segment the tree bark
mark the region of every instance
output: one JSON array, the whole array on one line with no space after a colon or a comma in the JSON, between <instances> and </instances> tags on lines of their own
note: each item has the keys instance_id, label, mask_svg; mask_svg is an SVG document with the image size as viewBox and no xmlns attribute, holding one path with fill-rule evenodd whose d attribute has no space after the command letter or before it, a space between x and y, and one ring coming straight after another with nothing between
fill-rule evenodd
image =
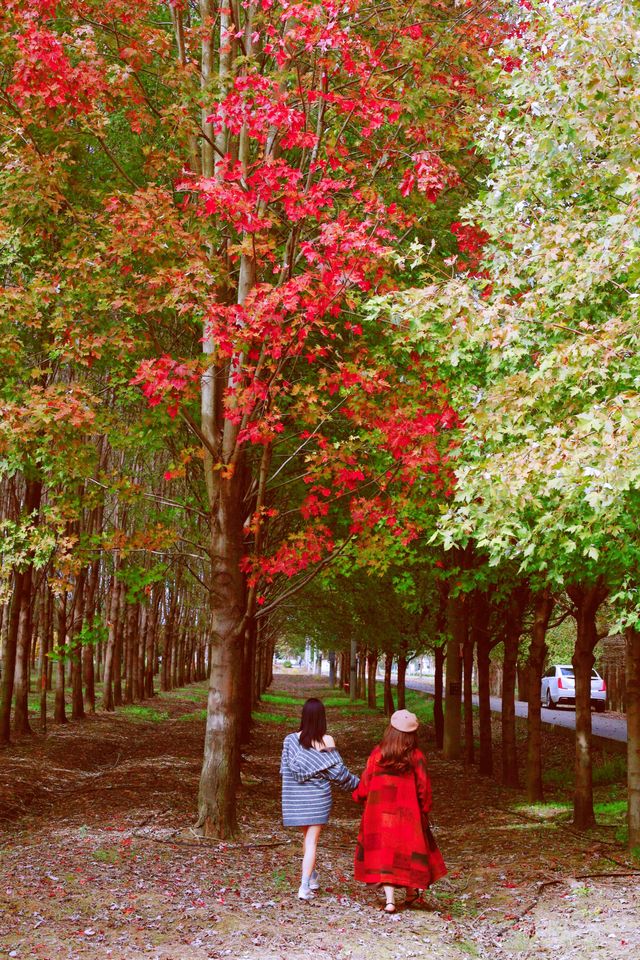
<instances>
[{"instance_id":1,"label":"tree bark","mask_svg":"<svg viewBox=\"0 0 640 960\"><path fill-rule=\"evenodd\" d=\"M464 758L466 764L471 765L474 761L474 716L473 693L472 689L474 658L474 633L467 627L463 648L463 682L464 704Z\"/></svg>"},{"instance_id":2,"label":"tree bark","mask_svg":"<svg viewBox=\"0 0 640 960\"><path fill-rule=\"evenodd\" d=\"M467 629L465 605L465 598L462 596L450 597L448 601L448 614L449 634L446 646L446 680L443 753L449 759L456 760L460 758L461 750L461 733L462 651L464 645Z\"/></svg>"},{"instance_id":3,"label":"tree bark","mask_svg":"<svg viewBox=\"0 0 640 960\"><path fill-rule=\"evenodd\" d=\"M385 653L385 660L384 685L384 712L386 716L391 716L395 711L391 682L391 677L393 661L393 654L389 653Z\"/></svg>"},{"instance_id":4,"label":"tree bark","mask_svg":"<svg viewBox=\"0 0 640 960\"><path fill-rule=\"evenodd\" d=\"M349 681L350 685L349 690L350 700L354 702L357 698L357 642L352 639L350 643L350 677Z\"/></svg>"},{"instance_id":5,"label":"tree bark","mask_svg":"<svg viewBox=\"0 0 640 960\"><path fill-rule=\"evenodd\" d=\"M407 659L406 652L404 651L397 657L397 709L406 709L405 705L406 699L406 679Z\"/></svg>"},{"instance_id":6,"label":"tree bark","mask_svg":"<svg viewBox=\"0 0 640 960\"><path fill-rule=\"evenodd\" d=\"M86 570L82 569L77 576L72 607L73 611L73 621L70 627L70 653L71 675L71 719L84 719L85 715L83 697L82 674L82 645L78 637L84 624L86 596L85 592L86 582Z\"/></svg>"},{"instance_id":7,"label":"tree bark","mask_svg":"<svg viewBox=\"0 0 640 960\"><path fill-rule=\"evenodd\" d=\"M330 650L328 655L329 665L329 684L330 688L334 689L336 685L336 654L334 650Z\"/></svg>"},{"instance_id":8,"label":"tree bark","mask_svg":"<svg viewBox=\"0 0 640 960\"><path fill-rule=\"evenodd\" d=\"M22 597L25 574L16 570L13 576L13 587L8 629L6 633L3 660L2 685L2 703L0 709L0 743L10 743L11 721L11 708L13 696L19 615L22 604Z\"/></svg>"},{"instance_id":9,"label":"tree bark","mask_svg":"<svg viewBox=\"0 0 640 960\"><path fill-rule=\"evenodd\" d=\"M527 798L530 803L544 802L544 793L542 775L542 734L540 688L547 650L546 641L546 632L555 601L547 588L537 593L534 598L534 615L528 661L528 693L527 784Z\"/></svg>"},{"instance_id":10,"label":"tree bark","mask_svg":"<svg viewBox=\"0 0 640 960\"><path fill-rule=\"evenodd\" d=\"M369 650L367 657L367 670L368 674L367 681L367 702L369 707L375 709L377 706L377 700L376 679L378 659L378 654L376 650Z\"/></svg>"},{"instance_id":11,"label":"tree bark","mask_svg":"<svg viewBox=\"0 0 640 960\"><path fill-rule=\"evenodd\" d=\"M595 825L593 802L591 738L591 674L594 663L594 651L598 638L596 624L596 616L598 608L607 595L602 583L599 579L594 585L567 585L567 592L576 608L575 615L577 631L576 644L572 660L575 678L576 726L575 780L573 824L580 829L587 829Z\"/></svg>"},{"instance_id":12,"label":"tree bark","mask_svg":"<svg viewBox=\"0 0 640 960\"><path fill-rule=\"evenodd\" d=\"M67 721L65 699L65 652L67 636L67 595L65 591L59 599L57 613L57 643L56 650L57 658L55 662L55 684L54 719L55 723L65 724Z\"/></svg>"},{"instance_id":13,"label":"tree bark","mask_svg":"<svg viewBox=\"0 0 640 960\"><path fill-rule=\"evenodd\" d=\"M444 719L443 696L443 685L444 663L446 650L445 646L435 647L434 656L435 663L434 684L435 691L434 696L434 713L435 741L437 749L442 749L444 741Z\"/></svg>"},{"instance_id":14,"label":"tree bark","mask_svg":"<svg viewBox=\"0 0 640 960\"><path fill-rule=\"evenodd\" d=\"M518 652L524 616L529 596L528 585L521 584L513 589L508 600L504 644L501 725L502 729L502 781L505 786L519 787L518 753L517 748L515 701Z\"/></svg>"},{"instance_id":15,"label":"tree bark","mask_svg":"<svg viewBox=\"0 0 640 960\"><path fill-rule=\"evenodd\" d=\"M19 735L25 735L33 732L28 719L28 701L31 639L32 627L33 583L33 566L29 565L25 570L20 595L20 604L18 621L14 683L14 732Z\"/></svg>"},{"instance_id":16,"label":"tree bark","mask_svg":"<svg viewBox=\"0 0 640 960\"><path fill-rule=\"evenodd\" d=\"M230 479L221 479L217 502L214 506L212 527L211 624L213 641L203 762L200 780L198 826L206 836L229 837L235 835L237 827L235 803L236 788L239 781L239 756L237 732L239 668L246 601L244 581L240 566L243 549L243 492L237 467Z\"/></svg>"},{"instance_id":17,"label":"tree bark","mask_svg":"<svg viewBox=\"0 0 640 960\"><path fill-rule=\"evenodd\" d=\"M627 702L627 752L628 768L627 772L628 792L628 845L631 850L640 848L640 632L630 628L626 632L626 680Z\"/></svg>"},{"instance_id":18,"label":"tree bark","mask_svg":"<svg viewBox=\"0 0 640 960\"><path fill-rule=\"evenodd\" d=\"M120 592L116 565L112 579L108 605L107 621L108 631L103 667L103 687L102 708L106 711L114 711L113 684L114 653L119 612Z\"/></svg>"}]
</instances>

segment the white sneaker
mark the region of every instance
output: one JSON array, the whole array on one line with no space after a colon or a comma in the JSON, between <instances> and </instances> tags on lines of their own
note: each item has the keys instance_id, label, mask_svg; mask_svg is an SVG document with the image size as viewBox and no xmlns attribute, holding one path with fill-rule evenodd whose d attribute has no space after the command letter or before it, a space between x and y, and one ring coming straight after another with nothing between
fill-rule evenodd
<instances>
[{"instance_id":1,"label":"white sneaker","mask_svg":"<svg viewBox=\"0 0 640 960\"><path fill-rule=\"evenodd\" d=\"M298 896L298 899L308 901L314 898L314 892L310 887L306 887L300 886L297 896Z\"/></svg>"},{"instance_id":2,"label":"white sneaker","mask_svg":"<svg viewBox=\"0 0 640 960\"><path fill-rule=\"evenodd\" d=\"M311 875L309 885L310 890L313 891L320 889L319 874L314 870Z\"/></svg>"}]
</instances>

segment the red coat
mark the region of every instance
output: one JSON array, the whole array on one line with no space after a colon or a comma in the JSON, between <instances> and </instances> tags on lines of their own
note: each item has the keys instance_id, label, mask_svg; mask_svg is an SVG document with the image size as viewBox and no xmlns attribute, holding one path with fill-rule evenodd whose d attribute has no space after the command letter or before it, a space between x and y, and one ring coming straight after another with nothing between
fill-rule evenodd
<instances>
[{"instance_id":1,"label":"red coat","mask_svg":"<svg viewBox=\"0 0 640 960\"><path fill-rule=\"evenodd\" d=\"M358 802L365 802L355 855L355 879L365 883L376 883L425 889L444 872L436 868L423 831L422 816L426 816L431 808L432 794L425 756L417 748L412 755L412 769L406 773L396 774L386 772L379 767L380 749L379 745L371 753L358 787L351 796Z\"/></svg>"}]
</instances>

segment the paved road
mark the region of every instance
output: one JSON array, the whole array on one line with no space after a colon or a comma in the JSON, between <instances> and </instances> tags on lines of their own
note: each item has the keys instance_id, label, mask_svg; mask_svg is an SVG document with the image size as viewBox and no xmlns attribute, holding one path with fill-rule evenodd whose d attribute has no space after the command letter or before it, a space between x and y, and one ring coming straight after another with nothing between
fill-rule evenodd
<instances>
[{"instance_id":1,"label":"paved road","mask_svg":"<svg viewBox=\"0 0 640 960\"><path fill-rule=\"evenodd\" d=\"M627 724L625 718L592 713L592 733L603 738L627 742ZM568 708L550 710L542 707L542 719L544 723L575 729L575 711ZM406 686L411 689L420 690L430 693L434 693L434 687L429 681L407 676L406 681ZM517 716L526 718L528 714L528 706L526 702L516 701L515 707ZM500 713L502 708L501 698L491 697L491 710ZM478 696L473 696L474 703L478 704Z\"/></svg>"}]
</instances>

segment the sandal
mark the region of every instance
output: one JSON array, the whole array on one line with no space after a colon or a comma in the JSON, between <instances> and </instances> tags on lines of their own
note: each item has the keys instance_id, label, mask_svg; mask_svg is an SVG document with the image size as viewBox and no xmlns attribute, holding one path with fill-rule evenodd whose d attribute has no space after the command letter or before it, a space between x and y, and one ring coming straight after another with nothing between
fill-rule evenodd
<instances>
[{"instance_id":1,"label":"sandal","mask_svg":"<svg viewBox=\"0 0 640 960\"><path fill-rule=\"evenodd\" d=\"M384 908L384 912L388 914L393 914L397 912L397 909L395 903L391 902L387 902Z\"/></svg>"},{"instance_id":2,"label":"sandal","mask_svg":"<svg viewBox=\"0 0 640 960\"><path fill-rule=\"evenodd\" d=\"M415 889L411 895L407 894L404 901L404 906L407 907L411 906L421 899L421 892L419 889Z\"/></svg>"}]
</instances>

